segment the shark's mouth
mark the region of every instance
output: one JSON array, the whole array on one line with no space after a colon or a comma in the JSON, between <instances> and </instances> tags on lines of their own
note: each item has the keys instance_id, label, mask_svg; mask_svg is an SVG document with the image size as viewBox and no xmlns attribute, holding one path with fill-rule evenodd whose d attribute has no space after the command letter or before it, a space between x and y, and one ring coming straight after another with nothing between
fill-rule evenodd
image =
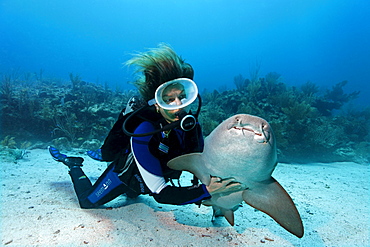
<instances>
[{"instance_id":1,"label":"shark's mouth","mask_svg":"<svg viewBox=\"0 0 370 247\"><path fill-rule=\"evenodd\" d=\"M270 137L269 126L267 125L261 124L261 125L257 127L251 124L245 123L241 123L243 122L239 119L237 119L237 123L231 124L233 125L228 126L228 130L232 129L241 130L244 136L245 135L247 134L244 132L250 132L254 134L255 136L254 138L257 142L262 143L267 143L270 141Z\"/></svg>"},{"instance_id":2,"label":"shark's mouth","mask_svg":"<svg viewBox=\"0 0 370 247\"><path fill-rule=\"evenodd\" d=\"M244 132L245 131L253 132L255 135L262 136L262 133L253 129L249 127L244 126L246 127L233 126L232 128L234 129L241 130Z\"/></svg>"}]
</instances>

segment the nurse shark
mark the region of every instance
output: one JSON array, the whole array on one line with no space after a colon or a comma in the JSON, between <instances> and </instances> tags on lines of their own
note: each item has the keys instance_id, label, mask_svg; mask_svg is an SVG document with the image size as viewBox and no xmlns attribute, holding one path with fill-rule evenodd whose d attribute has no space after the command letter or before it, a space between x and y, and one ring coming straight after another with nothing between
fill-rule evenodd
<instances>
[{"instance_id":1,"label":"nurse shark","mask_svg":"<svg viewBox=\"0 0 370 247\"><path fill-rule=\"evenodd\" d=\"M223 122L212 131L210 135L205 138L205 143L203 152L183 155L169 161L168 166L173 169L178 170L188 171L192 173L201 180L202 183L209 185L212 176L220 177L222 179L234 178L237 182L241 183L240 189L231 193L223 193L215 194L208 200L203 202L203 205L212 206L216 216L224 216L232 226L234 224L234 212L244 200L249 205L269 215L286 230L300 238L303 236L304 232L302 222L299 213L294 204L291 198L281 185L271 176L277 164L277 156L275 139L273 131L268 122L261 118L255 116L244 114L239 114L229 118Z\"/></svg>"}]
</instances>

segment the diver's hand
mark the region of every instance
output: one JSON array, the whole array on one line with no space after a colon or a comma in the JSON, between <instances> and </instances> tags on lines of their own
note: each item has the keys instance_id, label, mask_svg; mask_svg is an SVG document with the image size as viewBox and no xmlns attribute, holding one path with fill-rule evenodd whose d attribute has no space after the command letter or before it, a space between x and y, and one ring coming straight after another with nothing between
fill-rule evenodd
<instances>
[{"instance_id":1,"label":"diver's hand","mask_svg":"<svg viewBox=\"0 0 370 247\"><path fill-rule=\"evenodd\" d=\"M207 186L206 187L211 196L215 194L221 193L226 194L241 190L243 189L243 186L233 178L221 179L223 178L217 177L211 177L211 181L209 185Z\"/></svg>"}]
</instances>

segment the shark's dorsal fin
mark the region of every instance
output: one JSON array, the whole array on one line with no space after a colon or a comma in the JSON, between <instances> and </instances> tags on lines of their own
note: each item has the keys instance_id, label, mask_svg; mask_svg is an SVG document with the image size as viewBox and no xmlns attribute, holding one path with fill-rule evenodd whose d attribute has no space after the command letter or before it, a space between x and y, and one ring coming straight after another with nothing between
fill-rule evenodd
<instances>
[{"instance_id":1,"label":"shark's dorsal fin","mask_svg":"<svg viewBox=\"0 0 370 247\"><path fill-rule=\"evenodd\" d=\"M200 179L202 183L208 186L210 183L210 177L211 175L205 165L201 153L190 153L192 154L188 154L180 156L171 160L167 163L168 167L175 170L179 170L191 172L193 174L199 179Z\"/></svg>"},{"instance_id":2,"label":"shark's dorsal fin","mask_svg":"<svg viewBox=\"0 0 370 247\"><path fill-rule=\"evenodd\" d=\"M248 189L243 192L243 199L246 203L255 208L269 215L284 228L288 231L300 238L303 236L304 232L302 222L299 214L291 198L278 182L272 177L267 181L261 182L259 186L255 186L253 189Z\"/></svg>"}]
</instances>

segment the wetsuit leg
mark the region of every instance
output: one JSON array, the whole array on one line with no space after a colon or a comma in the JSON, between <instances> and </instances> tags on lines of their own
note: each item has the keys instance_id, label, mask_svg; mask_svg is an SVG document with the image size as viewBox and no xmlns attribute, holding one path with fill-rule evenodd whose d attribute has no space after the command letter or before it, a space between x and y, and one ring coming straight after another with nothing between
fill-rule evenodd
<instances>
[{"instance_id":1,"label":"wetsuit leg","mask_svg":"<svg viewBox=\"0 0 370 247\"><path fill-rule=\"evenodd\" d=\"M82 170L81 167L72 167L69 172L69 174L72 180L76 195L77 195L79 203L81 208L89 208L94 206L91 203L86 200L84 194L85 194L91 190L92 186L91 182Z\"/></svg>"},{"instance_id":2,"label":"wetsuit leg","mask_svg":"<svg viewBox=\"0 0 370 247\"><path fill-rule=\"evenodd\" d=\"M95 183L93 186L90 181L84 173L80 167L72 167L69 172L71 177L78 200L81 208L94 208L104 204L112 200L118 196L126 192L128 188L118 177L117 173L113 171L114 169L114 163L112 163L104 172Z\"/></svg>"}]
</instances>

